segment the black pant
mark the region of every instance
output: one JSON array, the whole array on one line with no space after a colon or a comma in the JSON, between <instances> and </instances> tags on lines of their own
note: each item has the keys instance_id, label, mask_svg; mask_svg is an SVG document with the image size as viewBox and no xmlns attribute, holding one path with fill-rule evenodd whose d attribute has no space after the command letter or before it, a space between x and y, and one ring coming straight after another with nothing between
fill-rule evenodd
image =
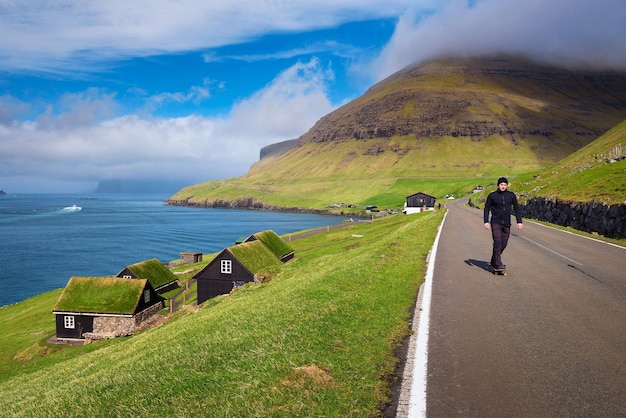
<instances>
[{"instance_id":1,"label":"black pant","mask_svg":"<svg viewBox=\"0 0 626 418\"><path fill-rule=\"evenodd\" d=\"M510 232L511 227L496 223L491 223L491 227L493 242L493 248L491 262L491 266L495 268L503 268L504 264L502 263L501 256L508 243Z\"/></svg>"}]
</instances>

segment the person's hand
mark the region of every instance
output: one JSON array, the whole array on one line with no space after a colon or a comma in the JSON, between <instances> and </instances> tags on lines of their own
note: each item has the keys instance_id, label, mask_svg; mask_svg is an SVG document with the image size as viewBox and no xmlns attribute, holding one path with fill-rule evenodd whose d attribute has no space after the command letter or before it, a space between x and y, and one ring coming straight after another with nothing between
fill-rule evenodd
<instances>
[{"instance_id":1,"label":"person's hand","mask_svg":"<svg viewBox=\"0 0 626 418\"><path fill-rule=\"evenodd\" d=\"M517 223L517 229L520 230L523 228L523 224L521 223Z\"/></svg>"},{"instance_id":2,"label":"person's hand","mask_svg":"<svg viewBox=\"0 0 626 418\"><path fill-rule=\"evenodd\" d=\"M489 224L488 222L484 224L485 228L486 229L488 229L486 230L490 229L490 222Z\"/></svg>"}]
</instances>

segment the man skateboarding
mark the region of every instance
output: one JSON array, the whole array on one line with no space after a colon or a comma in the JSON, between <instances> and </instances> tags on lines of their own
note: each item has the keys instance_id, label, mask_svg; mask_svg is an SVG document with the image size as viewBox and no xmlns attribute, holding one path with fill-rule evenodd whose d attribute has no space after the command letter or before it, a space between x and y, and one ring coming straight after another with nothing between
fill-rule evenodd
<instances>
[{"instance_id":1,"label":"man skateboarding","mask_svg":"<svg viewBox=\"0 0 626 418\"><path fill-rule=\"evenodd\" d=\"M497 190L489 194L485 203L484 210L484 224L486 229L491 229L493 241L493 249L490 264L494 273L506 274L506 266L502 263L501 256L508 243L509 235L510 237L512 207L513 208L517 223L517 228L522 230L521 208L514 193L508 190L508 180L504 177L498 178L498 186ZM491 219L489 222L489 216L491 212Z\"/></svg>"}]
</instances>

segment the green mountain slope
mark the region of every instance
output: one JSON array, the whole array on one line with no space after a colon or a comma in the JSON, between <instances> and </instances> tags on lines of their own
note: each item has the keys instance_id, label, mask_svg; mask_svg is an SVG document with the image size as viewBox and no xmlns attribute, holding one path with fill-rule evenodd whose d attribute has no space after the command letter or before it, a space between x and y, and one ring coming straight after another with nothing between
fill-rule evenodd
<instances>
[{"instance_id":1,"label":"green mountain slope","mask_svg":"<svg viewBox=\"0 0 626 418\"><path fill-rule=\"evenodd\" d=\"M519 180L521 194L523 198L538 196L583 202L593 200L599 202L610 204L626 202L626 119L596 140L554 165L532 174L521 176Z\"/></svg>"},{"instance_id":2,"label":"green mountain slope","mask_svg":"<svg viewBox=\"0 0 626 418\"><path fill-rule=\"evenodd\" d=\"M246 197L235 206L246 207L245 202L283 207L297 206L321 209L334 201L364 203L393 189L398 179L414 179L409 194L423 189L423 178L463 178L460 182L452 181L445 193L467 189L501 175L514 176L549 166L590 143L626 117L626 73L582 71L538 65L518 58L492 58L439 60L406 69L373 86L364 95L325 116L300 138L296 146L283 153L270 154L253 165L244 177L185 188L172 197L174 204L218 205ZM403 196L395 195L396 206L402 205ZM422 190L439 197L433 190Z\"/></svg>"}]
</instances>

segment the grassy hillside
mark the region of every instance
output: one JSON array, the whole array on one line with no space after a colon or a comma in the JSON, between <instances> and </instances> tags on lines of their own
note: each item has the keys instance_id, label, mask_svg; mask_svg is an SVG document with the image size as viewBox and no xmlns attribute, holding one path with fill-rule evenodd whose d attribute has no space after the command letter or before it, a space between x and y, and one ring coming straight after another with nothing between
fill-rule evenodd
<instances>
[{"instance_id":1,"label":"grassy hillside","mask_svg":"<svg viewBox=\"0 0 626 418\"><path fill-rule=\"evenodd\" d=\"M626 155L626 119L612 129L593 142L554 165L545 169L522 176L518 180L519 190L524 198L535 196L541 196L581 202L593 200L609 204L622 203L626 202L626 159L610 162L618 154Z\"/></svg>"},{"instance_id":2,"label":"grassy hillside","mask_svg":"<svg viewBox=\"0 0 626 418\"><path fill-rule=\"evenodd\" d=\"M362 212L365 205L376 205L382 209L402 209L406 196L420 191L441 198L447 195L461 196L471 191L475 186L495 181L497 176L481 177L427 177L397 178L393 177L316 180L283 180L277 179L266 183L249 180L245 178L236 178L209 182L184 188L170 198L181 203L202 205L217 201L236 201L242 198L252 198L265 204L285 208L300 208L326 210L338 213ZM343 207L336 209L328 208L330 205L344 203ZM347 209L346 205L357 205L357 209Z\"/></svg>"},{"instance_id":3,"label":"grassy hillside","mask_svg":"<svg viewBox=\"0 0 626 418\"><path fill-rule=\"evenodd\" d=\"M425 271L425 257L432 245L442 211L410 216L396 215L371 223L357 223L346 228L289 243L296 250L296 259L283 267L270 283L247 285L230 295L208 301L196 311L184 311L165 324L134 336L79 347L51 348L49 354L43 355L49 347L41 341L54 330L51 308L59 292L0 309L0 318L7 319L0 331L3 342L10 341L13 349L0 346L3 372L0 376L0 408L12 416L235 416L239 417L284 416L375 416L390 398L389 377L395 375L396 359L392 352L409 332L407 319ZM14 356L26 350L34 352L32 356Z\"/></svg>"}]
</instances>

